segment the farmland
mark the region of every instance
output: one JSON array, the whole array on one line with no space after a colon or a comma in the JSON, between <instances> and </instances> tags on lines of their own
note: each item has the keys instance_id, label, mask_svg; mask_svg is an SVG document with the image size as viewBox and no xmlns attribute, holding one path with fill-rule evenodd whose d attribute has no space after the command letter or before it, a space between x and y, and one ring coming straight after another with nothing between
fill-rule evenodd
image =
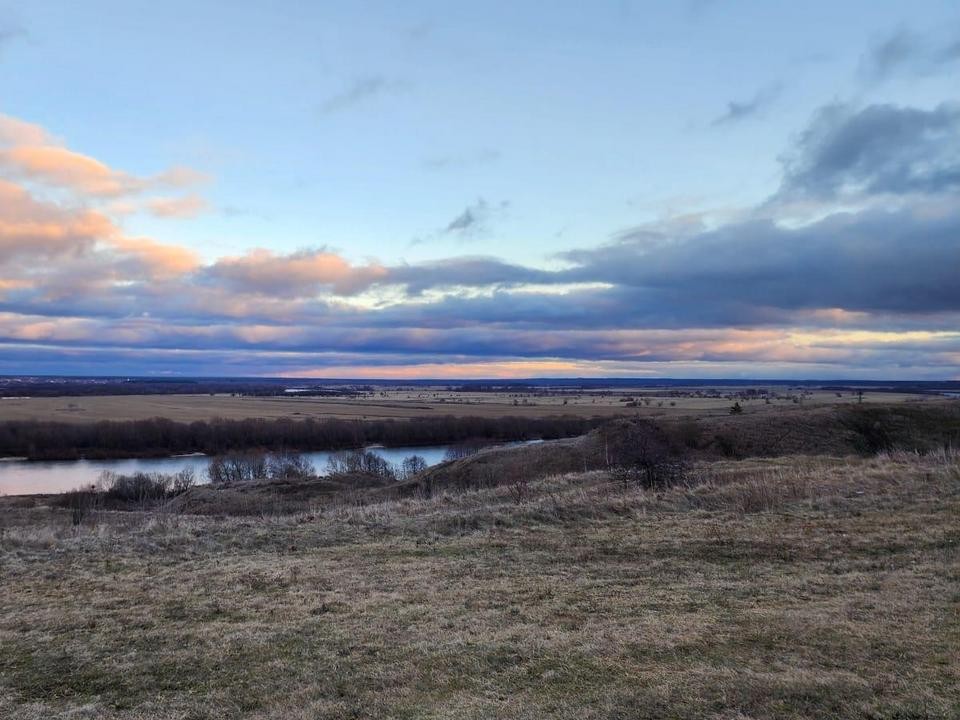
<instances>
[{"instance_id":1,"label":"farmland","mask_svg":"<svg viewBox=\"0 0 960 720\"><path fill-rule=\"evenodd\" d=\"M760 395L748 395L745 389L712 389L675 388L656 390L626 387L611 391L514 391L484 392L458 391L446 388L380 389L348 397L249 396L237 394L175 394L36 397L10 397L0 400L0 420L24 420L80 422L143 420L159 417L179 422L214 419L278 418L399 419L448 416L471 417L542 417L556 415L573 415L582 417L611 416L627 412L655 417L686 414L724 415L736 400L749 412L767 412L796 405L815 406L861 403L919 402L932 397L913 393L865 392L862 399L851 391L837 393L818 389L769 389L770 404Z\"/></svg>"}]
</instances>

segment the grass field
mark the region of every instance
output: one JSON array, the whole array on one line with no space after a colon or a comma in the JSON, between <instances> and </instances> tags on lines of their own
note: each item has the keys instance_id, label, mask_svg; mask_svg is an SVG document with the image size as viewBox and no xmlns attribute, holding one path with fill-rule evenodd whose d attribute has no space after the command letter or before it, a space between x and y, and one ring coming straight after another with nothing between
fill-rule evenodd
<instances>
[{"instance_id":1,"label":"grass field","mask_svg":"<svg viewBox=\"0 0 960 720\"><path fill-rule=\"evenodd\" d=\"M722 415L727 413L735 399L723 397L672 396L668 394L627 389L615 392L537 394L533 393L465 392L423 390L386 390L354 398L281 397L251 397L224 395L154 395L6 398L0 400L0 420L50 420L76 422L139 420L161 417L184 422L217 418L235 419L252 418L305 418L396 419L434 416L537 417L553 415L606 416L627 412L653 416L684 414ZM859 399L848 391L839 397L834 392L814 391L802 397L804 406L855 404ZM740 400L746 412L768 412L795 404L787 390L779 389L780 396L767 404L762 400ZM931 396L869 392L862 397L865 403L932 400ZM639 399L639 406L632 406L623 400L628 397Z\"/></svg>"},{"instance_id":2,"label":"grass field","mask_svg":"<svg viewBox=\"0 0 960 720\"><path fill-rule=\"evenodd\" d=\"M896 454L867 459L789 458L701 463L683 486L657 492L622 486L599 471L537 480L521 504L503 487L356 507L348 503L284 517L230 519L166 514L108 513L75 529L63 511L0 500L0 716L7 718L666 718L956 718L960 709L960 458L944 451L932 455Z\"/></svg>"}]
</instances>

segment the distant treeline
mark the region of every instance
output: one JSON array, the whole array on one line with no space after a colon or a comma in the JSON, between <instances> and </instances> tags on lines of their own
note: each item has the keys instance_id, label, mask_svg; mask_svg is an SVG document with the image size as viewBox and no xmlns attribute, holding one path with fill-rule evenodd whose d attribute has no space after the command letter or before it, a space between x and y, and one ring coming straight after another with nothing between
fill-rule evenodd
<instances>
[{"instance_id":1,"label":"distant treeline","mask_svg":"<svg viewBox=\"0 0 960 720\"><path fill-rule=\"evenodd\" d=\"M105 421L88 424L76 424L42 421L9 421L0 423L0 455L44 459L143 457L197 452L211 454L250 449L312 451L350 449L372 444L391 446L420 446L478 441L499 442L534 439L552 439L580 435L601 424L603 420L568 416L535 418L512 417L494 418L445 416L404 420L364 420L218 419L185 423L160 418L134 421Z\"/></svg>"},{"instance_id":2,"label":"distant treeline","mask_svg":"<svg viewBox=\"0 0 960 720\"><path fill-rule=\"evenodd\" d=\"M331 379L293 380L281 378L185 378L125 377L0 376L0 395L17 397L122 396L136 394L228 394L251 396L351 396L379 391L403 389L443 389L455 392L490 392L535 393L550 391L607 391L644 389L769 387L819 389L830 391L910 392L921 393L960 392L960 381L909 381L791 380L627 378L492 380L449 381L437 380L371 380Z\"/></svg>"}]
</instances>

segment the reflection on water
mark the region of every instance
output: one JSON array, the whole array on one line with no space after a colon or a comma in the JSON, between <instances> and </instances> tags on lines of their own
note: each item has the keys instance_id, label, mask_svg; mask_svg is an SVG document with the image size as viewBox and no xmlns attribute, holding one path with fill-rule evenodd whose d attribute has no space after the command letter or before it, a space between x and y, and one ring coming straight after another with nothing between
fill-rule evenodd
<instances>
[{"instance_id":1,"label":"reflection on water","mask_svg":"<svg viewBox=\"0 0 960 720\"><path fill-rule=\"evenodd\" d=\"M192 455L165 458L62 461L0 461L0 495L6 495L61 492L96 483L102 472L108 471L120 474L132 474L138 472L171 474L189 467L194 469L198 482L206 482L206 469L210 459L205 456ZM434 465L442 461L449 445L422 447L396 447L392 448L374 447L368 448L394 465L399 465L407 457L418 454L425 459L428 465ZM319 474L325 474L328 459L332 452L303 453L313 464Z\"/></svg>"}]
</instances>

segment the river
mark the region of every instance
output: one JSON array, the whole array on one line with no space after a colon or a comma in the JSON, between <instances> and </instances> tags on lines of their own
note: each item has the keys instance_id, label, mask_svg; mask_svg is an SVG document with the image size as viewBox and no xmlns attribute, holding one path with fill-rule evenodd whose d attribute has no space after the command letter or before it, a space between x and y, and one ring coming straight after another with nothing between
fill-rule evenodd
<instances>
[{"instance_id":1,"label":"river","mask_svg":"<svg viewBox=\"0 0 960 720\"><path fill-rule=\"evenodd\" d=\"M199 455L159 458L94 460L40 461L0 460L0 495L13 495L63 492L96 483L104 471L120 474L132 474L138 472L171 474L187 468L193 468L198 483L207 482L206 471L210 457ZM375 447L367 448L392 464L399 466L406 457L419 454L431 466L442 461L449 445L422 447ZM327 461L332 451L303 453L314 466L319 475L326 473Z\"/></svg>"}]
</instances>

